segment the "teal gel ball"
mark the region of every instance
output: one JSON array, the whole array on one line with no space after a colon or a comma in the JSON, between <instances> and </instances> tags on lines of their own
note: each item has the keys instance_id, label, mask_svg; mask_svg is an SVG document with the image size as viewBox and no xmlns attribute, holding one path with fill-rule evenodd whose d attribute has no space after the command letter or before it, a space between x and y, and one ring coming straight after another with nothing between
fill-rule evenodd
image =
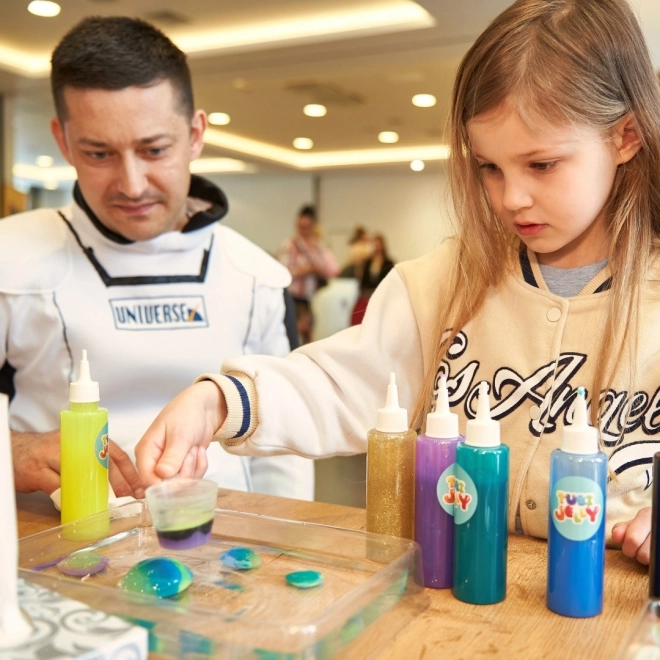
<instances>
[{"instance_id":1,"label":"teal gel ball","mask_svg":"<svg viewBox=\"0 0 660 660\"><path fill-rule=\"evenodd\" d=\"M323 584L324 580L323 576L319 571L307 570L305 571L298 571L287 574L285 577L286 582L290 585L300 589L307 589L317 587Z\"/></svg>"},{"instance_id":2,"label":"teal gel ball","mask_svg":"<svg viewBox=\"0 0 660 660\"><path fill-rule=\"evenodd\" d=\"M248 570L256 568L261 565L261 557L253 549L236 547L223 552L220 556L222 563L231 568L242 570Z\"/></svg>"},{"instance_id":3,"label":"teal gel ball","mask_svg":"<svg viewBox=\"0 0 660 660\"><path fill-rule=\"evenodd\" d=\"M193 574L189 568L177 560L166 557L159 557L146 559L133 566L122 580L121 586L127 590L140 593L154 595L160 598L167 598L181 593L187 589L192 582Z\"/></svg>"}]
</instances>

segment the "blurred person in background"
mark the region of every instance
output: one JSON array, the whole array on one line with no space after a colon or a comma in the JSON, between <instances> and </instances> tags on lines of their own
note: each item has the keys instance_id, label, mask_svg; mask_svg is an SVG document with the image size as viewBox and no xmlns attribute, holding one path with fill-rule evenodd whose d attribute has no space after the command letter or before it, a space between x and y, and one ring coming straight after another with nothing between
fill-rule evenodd
<instances>
[{"instance_id":1,"label":"blurred person in background","mask_svg":"<svg viewBox=\"0 0 660 660\"><path fill-rule=\"evenodd\" d=\"M356 325L360 324L364 316L369 299L377 287L394 267L395 263L388 254L385 239L382 234L375 235L372 241L373 253L364 263L362 270L362 275L360 281L360 294L353 310L351 317L351 324Z\"/></svg>"},{"instance_id":2,"label":"blurred person in background","mask_svg":"<svg viewBox=\"0 0 660 660\"><path fill-rule=\"evenodd\" d=\"M295 303L298 331L301 343L306 343L310 341L313 322L310 306L311 299L316 290L325 285L329 279L338 275L340 269L331 250L323 244L314 206L306 205L299 211L296 221L296 234L283 243L278 253L279 261L286 266L293 278L289 290Z\"/></svg>"}]
</instances>

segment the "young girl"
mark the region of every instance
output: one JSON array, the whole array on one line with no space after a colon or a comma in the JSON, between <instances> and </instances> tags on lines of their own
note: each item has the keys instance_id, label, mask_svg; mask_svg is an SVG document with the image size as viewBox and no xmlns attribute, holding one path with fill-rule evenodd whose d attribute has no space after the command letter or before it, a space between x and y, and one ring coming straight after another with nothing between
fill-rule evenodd
<instances>
[{"instance_id":1,"label":"young girl","mask_svg":"<svg viewBox=\"0 0 660 660\"><path fill-rule=\"evenodd\" d=\"M428 256L396 266L372 297L363 324L301 349L285 359L258 356L238 358L223 364L223 375L208 375L170 402L136 448L138 467L146 484L180 473L202 476L205 464L204 449L214 437L235 454L297 453L309 457L365 452L366 434L384 400L389 371L396 372L401 404L412 410L412 426L419 429L432 406L439 374L446 373L451 404L464 422L475 415L478 383L489 383L492 415L501 422L502 438L511 448L509 528L540 537L547 537L549 459L560 443L563 424L571 423L578 385L588 386L593 423L599 425L602 448L609 455L608 542L622 545L624 553L648 563L652 455L660 449L660 280L660 92L639 27L625 0L519 0L496 18L468 51L458 71L452 98L450 179L458 233Z\"/></svg>"}]
</instances>

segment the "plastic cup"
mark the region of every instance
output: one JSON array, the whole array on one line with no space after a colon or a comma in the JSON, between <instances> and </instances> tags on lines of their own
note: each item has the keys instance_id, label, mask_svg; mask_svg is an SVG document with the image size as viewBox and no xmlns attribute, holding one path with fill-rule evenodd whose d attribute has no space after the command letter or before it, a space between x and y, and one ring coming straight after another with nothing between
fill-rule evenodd
<instances>
[{"instance_id":1,"label":"plastic cup","mask_svg":"<svg viewBox=\"0 0 660 660\"><path fill-rule=\"evenodd\" d=\"M203 545L210 538L217 498L217 484L209 480L199 480L187 478L172 478L151 486L145 491L152 520L160 545L164 548L174 550L185 550Z\"/></svg>"}]
</instances>

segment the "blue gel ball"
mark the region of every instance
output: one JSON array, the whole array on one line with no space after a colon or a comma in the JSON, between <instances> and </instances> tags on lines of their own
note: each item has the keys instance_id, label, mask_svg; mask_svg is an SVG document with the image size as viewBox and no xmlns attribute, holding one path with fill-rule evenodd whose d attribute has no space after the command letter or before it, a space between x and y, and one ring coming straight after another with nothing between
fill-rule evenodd
<instances>
[{"instance_id":1,"label":"blue gel ball","mask_svg":"<svg viewBox=\"0 0 660 660\"><path fill-rule=\"evenodd\" d=\"M307 589L317 587L323 584L324 580L323 576L319 571L307 570L305 571L298 571L287 574L285 577L287 583L299 589Z\"/></svg>"},{"instance_id":2,"label":"blue gel ball","mask_svg":"<svg viewBox=\"0 0 660 660\"><path fill-rule=\"evenodd\" d=\"M159 557L146 559L133 566L122 580L121 586L127 590L140 593L154 595L160 598L167 598L181 593L187 589L192 582L193 574L189 568L177 560L166 557Z\"/></svg>"},{"instance_id":3,"label":"blue gel ball","mask_svg":"<svg viewBox=\"0 0 660 660\"><path fill-rule=\"evenodd\" d=\"M247 548L233 548L226 551L220 555L222 563L231 568L242 570L248 570L256 568L261 565L261 557L254 550Z\"/></svg>"}]
</instances>

